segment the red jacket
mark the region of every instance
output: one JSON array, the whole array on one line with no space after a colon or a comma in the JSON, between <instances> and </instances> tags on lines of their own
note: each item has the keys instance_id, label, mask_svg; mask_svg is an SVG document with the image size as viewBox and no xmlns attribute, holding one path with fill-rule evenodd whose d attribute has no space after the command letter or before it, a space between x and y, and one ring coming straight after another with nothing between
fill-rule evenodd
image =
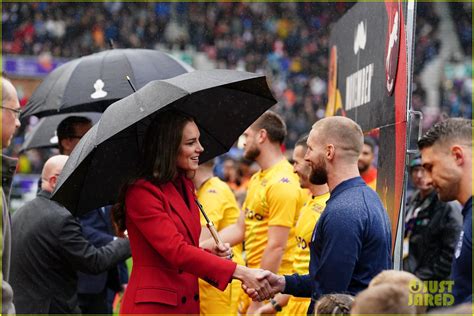
<instances>
[{"instance_id":1,"label":"red jacket","mask_svg":"<svg viewBox=\"0 0 474 316\"><path fill-rule=\"evenodd\" d=\"M139 180L128 189L126 199L126 224L131 246L133 261L133 267L129 283L121 305L121 314L199 314L199 294L198 277L205 280L220 290L224 290L230 281L236 267L236 263L218 257L199 248L199 239L201 228L199 210L194 201L194 187L190 180L180 177L178 183L185 187L184 191L191 207L189 208L172 182L162 185L158 187L145 180Z\"/></svg>"}]
</instances>

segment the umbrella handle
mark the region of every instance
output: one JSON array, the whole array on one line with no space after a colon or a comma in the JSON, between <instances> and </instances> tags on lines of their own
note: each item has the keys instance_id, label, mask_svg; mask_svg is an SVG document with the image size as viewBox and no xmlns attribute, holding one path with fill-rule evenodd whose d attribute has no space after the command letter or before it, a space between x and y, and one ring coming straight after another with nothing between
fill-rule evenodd
<instances>
[{"instance_id":1,"label":"umbrella handle","mask_svg":"<svg viewBox=\"0 0 474 316\"><path fill-rule=\"evenodd\" d=\"M209 221L206 225L212 236L214 240L217 245L223 245L223 243L217 231L213 222L211 221Z\"/></svg>"},{"instance_id":2,"label":"umbrella handle","mask_svg":"<svg viewBox=\"0 0 474 316\"><path fill-rule=\"evenodd\" d=\"M218 245L224 245L224 244L219 235L216 229L214 224L209 218L205 212L202 206L196 198L195 201L197 205L200 210L206 221L206 225L212 236L217 246ZM231 248L231 253L230 258L234 257L233 256L233 253Z\"/></svg>"},{"instance_id":3,"label":"umbrella handle","mask_svg":"<svg viewBox=\"0 0 474 316\"><path fill-rule=\"evenodd\" d=\"M212 221L208 221L206 225L212 236L217 246L218 245L224 245L224 244L217 231L213 222ZM231 247L231 253L228 258L230 259L233 258L233 252Z\"/></svg>"}]
</instances>

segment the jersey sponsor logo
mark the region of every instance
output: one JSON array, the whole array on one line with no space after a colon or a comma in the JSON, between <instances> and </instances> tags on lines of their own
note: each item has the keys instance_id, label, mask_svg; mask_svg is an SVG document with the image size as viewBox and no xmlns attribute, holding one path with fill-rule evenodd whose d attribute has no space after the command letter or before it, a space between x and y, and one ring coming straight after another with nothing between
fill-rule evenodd
<instances>
[{"instance_id":1,"label":"jersey sponsor logo","mask_svg":"<svg viewBox=\"0 0 474 316\"><path fill-rule=\"evenodd\" d=\"M308 246L308 244L304 238L300 236L296 236L297 246L299 248L303 249L303 250L307 248Z\"/></svg>"},{"instance_id":2,"label":"jersey sponsor logo","mask_svg":"<svg viewBox=\"0 0 474 316\"><path fill-rule=\"evenodd\" d=\"M285 177L284 177L278 182L283 183L290 183L290 182L289 178Z\"/></svg>"},{"instance_id":3,"label":"jersey sponsor logo","mask_svg":"<svg viewBox=\"0 0 474 316\"><path fill-rule=\"evenodd\" d=\"M245 212L246 218L251 220L256 219L258 221L263 221L264 217L263 215L252 210L246 209Z\"/></svg>"},{"instance_id":4,"label":"jersey sponsor logo","mask_svg":"<svg viewBox=\"0 0 474 316\"><path fill-rule=\"evenodd\" d=\"M324 207L320 205L316 204L312 207L312 210L318 213L322 213L324 209Z\"/></svg>"},{"instance_id":5,"label":"jersey sponsor logo","mask_svg":"<svg viewBox=\"0 0 474 316\"><path fill-rule=\"evenodd\" d=\"M210 189L207 191L208 193L217 194L217 191L214 189Z\"/></svg>"}]
</instances>

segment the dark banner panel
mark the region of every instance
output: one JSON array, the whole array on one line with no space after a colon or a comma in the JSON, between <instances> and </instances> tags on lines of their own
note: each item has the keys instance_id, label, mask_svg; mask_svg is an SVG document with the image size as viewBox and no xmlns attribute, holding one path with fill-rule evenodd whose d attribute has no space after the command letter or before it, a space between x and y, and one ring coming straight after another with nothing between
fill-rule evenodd
<instances>
[{"instance_id":1,"label":"dark banner panel","mask_svg":"<svg viewBox=\"0 0 474 316\"><path fill-rule=\"evenodd\" d=\"M406 145L407 81L406 10L408 4L400 2L386 2L374 3L357 3L333 26L330 38L330 55L327 115L344 115L353 119L360 124L364 132L368 133L375 129L379 129L379 143L377 191L385 205L392 221L392 229L393 243L395 241L403 189Z\"/></svg>"}]
</instances>

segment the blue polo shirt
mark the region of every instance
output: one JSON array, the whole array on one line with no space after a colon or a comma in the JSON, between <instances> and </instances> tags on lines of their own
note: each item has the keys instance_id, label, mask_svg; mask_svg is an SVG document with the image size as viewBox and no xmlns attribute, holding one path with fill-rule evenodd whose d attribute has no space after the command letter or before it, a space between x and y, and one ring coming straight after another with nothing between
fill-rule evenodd
<instances>
[{"instance_id":1,"label":"blue polo shirt","mask_svg":"<svg viewBox=\"0 0 474 316\"><path fill-rule=\"evenodd\" d=\"M344 181L335 187L315 228L310 246L310 263L308 275L297 275L285 276L286 284L284 293L300 297L312 297L313 301L307 313L312 313L314 300L319 299L321 295L332 293L346 293L354 295L367 287L372 278L382 271L391 268L391 225L387 214L376 192L369 188L360 176Z\"/></svg>"},{"instance_id":2,"label":"blue polo shirt","mask_svg":"<svg viewBox=\"0 0 474 316\"><path fill-rule=\"evenodd\" d=\"M454 280L453 293L455 300L455 304L460 304L466 302L472 302L472 196L466 203L462 211L463 219L463 230L460 235L459 241L456 247L452 266L451 279Z\"/></svg>"}]
</instances>

